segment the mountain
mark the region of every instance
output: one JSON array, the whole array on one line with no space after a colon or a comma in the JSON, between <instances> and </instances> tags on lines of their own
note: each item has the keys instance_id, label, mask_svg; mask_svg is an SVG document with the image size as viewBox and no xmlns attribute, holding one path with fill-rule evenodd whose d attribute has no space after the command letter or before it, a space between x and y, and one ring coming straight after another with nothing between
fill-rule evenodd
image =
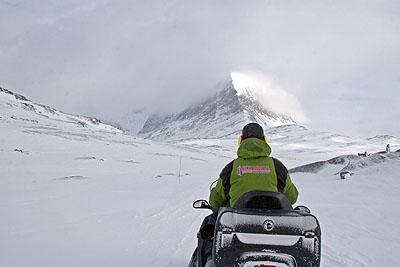
<instances>
[{"instance_id":1,"label":"mountain","mask_svg":"<svg viewBox=\"0 0 400 267\"><path fill-rule=\"evenodd\" d=\"M160 140L175 140L193 138L217 138L237 136L245 124L249 122L257 122L265 128L284 125L296 124L295 120L288 116L275 113L265 107L258 101L253 93L254 88L236 88L232 77L222 90L213 96L198 104L190 106L180 113L166 115L154 114L149 117L144 124L138 135L145 138Z\"/></svg>"},{"instance_id":2,"label":"mountain","mask_svg":"<svg viewBox=\"0 0 400 267\"><path fill-rule=\"evenodd\" d=\"M122 130L102 122L98 118L68 114L57 110L51 107L33 102L24 96L0 87L0 121L6 123L16 122L16 124L23 128L25 132L37 133L36 134L45 132L50 135L63 137L67 138L84 139L96 132L108 134L122 133Z\"/></svg>"}]
</instances>

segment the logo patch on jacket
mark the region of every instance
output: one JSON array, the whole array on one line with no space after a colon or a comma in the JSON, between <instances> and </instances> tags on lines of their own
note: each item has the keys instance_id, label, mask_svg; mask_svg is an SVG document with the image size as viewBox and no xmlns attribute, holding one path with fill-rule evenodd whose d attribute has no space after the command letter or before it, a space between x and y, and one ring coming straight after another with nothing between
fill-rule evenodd
<instances>
[{"instance_id":1,"label":"logo patch on jacket","mask_svg":"<svg viewBox=\"0 0 400 267\"><path fill-rule=\"evenodd\" d=\"M237 170L237 174L238 176L242 176L245 174L251 173L252 174L266 174L270 173L270 168L267 166L238 166Z\"/></svg>"}]
</instances>

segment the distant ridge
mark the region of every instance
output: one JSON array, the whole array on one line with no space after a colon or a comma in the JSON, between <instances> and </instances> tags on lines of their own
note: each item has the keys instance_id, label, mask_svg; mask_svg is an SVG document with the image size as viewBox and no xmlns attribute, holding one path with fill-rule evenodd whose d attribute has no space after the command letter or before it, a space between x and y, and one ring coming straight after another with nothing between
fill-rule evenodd
<instances>
[{"instance_id":1,"label":"distant ridge","mask_svg":"<svg viewBox=\"0 0 400 267\"><path fill-rule=\"evenodd\" d=\"M28 124L32 123L37 124L42 120L47 121L63 122L69 125L78 127L91 128L99 130L123 133L122 130L114 126L102 122L99 118L84 116L68 114L46 105L35 103L24 96L13 92L7 89L0 87L0 110L0 114L4 113L5 115L14 114L19 114L22 116L11 115L10 119L15 120L24 121Z\"/></svg>"}]
</instances>

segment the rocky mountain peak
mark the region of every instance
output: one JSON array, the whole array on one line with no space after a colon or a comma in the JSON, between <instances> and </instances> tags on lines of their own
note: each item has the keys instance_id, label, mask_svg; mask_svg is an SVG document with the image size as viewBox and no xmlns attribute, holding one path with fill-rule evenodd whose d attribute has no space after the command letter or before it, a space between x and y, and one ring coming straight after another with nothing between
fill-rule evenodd
<instances>
[{"instance_id":1,"label":"rocky mountain peak","mask_svg":"<svg viewBox=\"0 0 400 267\"><path fill-rule=\"evenodd\" d=\"M200 103L188 107L180 113L163 115L159 114L154 114L149 117L144 124L138 135L142 137L161 140L170 139L205 138L218 138L238 135L245 124L249 122L258 122L265 128L296 123L293 119L287 116L277 114L269 110L260 103L252 92L251 88L242 89L237 89L233 79L230 79L222 89L214 95Z\"/></svg>"}]
</instances>

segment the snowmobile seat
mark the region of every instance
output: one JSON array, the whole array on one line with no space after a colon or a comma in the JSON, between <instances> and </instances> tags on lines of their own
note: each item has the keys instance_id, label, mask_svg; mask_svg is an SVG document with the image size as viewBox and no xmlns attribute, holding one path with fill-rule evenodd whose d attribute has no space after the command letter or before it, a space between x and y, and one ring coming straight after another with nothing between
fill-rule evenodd
<instances>
[{"instance_id":1,"label":"snowmobile seat","mask_svg":"<svg viewBox=\"0 0 400 267\"><path fill-rule=\"evenodd\" d=\"M315 216L307 212L293 209L288 199L282 194L278 192L260 191L251 191L242 196L233 207L224 207L219 209L218 216L215 227L212 253L215 267L236 266L258 266L262 262L280 262L275 266L319 266L321 251L321 231L319 223ZM239 265L239 262L243 263L248 262L258 264L248 265Z\"/></svg>"},{"instance_id":2,"label":"snowmobile seat","mask_svg":"<svg viewBox=\"0 0 400 267\"><path fill-rule=\"evenodd\" d=\"M253 209L274 210L293 210L293 209L288 199L282 193L269 191L251 191L242 195L236 202L233 209Z\"/></svg>"}]
</instances>

